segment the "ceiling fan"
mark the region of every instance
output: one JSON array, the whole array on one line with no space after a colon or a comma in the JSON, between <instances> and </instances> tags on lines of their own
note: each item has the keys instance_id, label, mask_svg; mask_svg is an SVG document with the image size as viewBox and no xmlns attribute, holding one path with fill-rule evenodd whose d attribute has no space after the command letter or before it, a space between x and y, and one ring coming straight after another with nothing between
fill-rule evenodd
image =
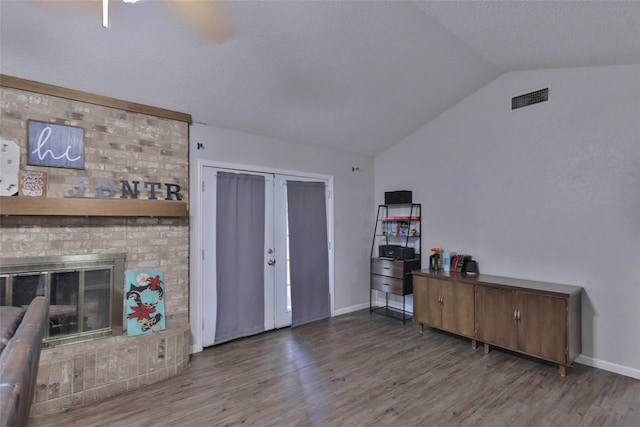
<instances>
[{"instance_id":1,"label":"ceiling fan","mask_svg":"<svg viewBox=\"0 0 640 427\"><path fill-rule=\"evenodd\" d=\"M233 29L225 11L225 6L223 0L162 0L162 2L172 13L209 42L220 43L230 39L233 35ZM111 4L120 1L127 3L138 3L146 0L87 0L67 2L34 0L33 3L51 12L63 12L67 11L93 13L98 11L98 5L102 2L102 24L105 28L109 29L109 9Z\"/></svg>"}]
</instances>

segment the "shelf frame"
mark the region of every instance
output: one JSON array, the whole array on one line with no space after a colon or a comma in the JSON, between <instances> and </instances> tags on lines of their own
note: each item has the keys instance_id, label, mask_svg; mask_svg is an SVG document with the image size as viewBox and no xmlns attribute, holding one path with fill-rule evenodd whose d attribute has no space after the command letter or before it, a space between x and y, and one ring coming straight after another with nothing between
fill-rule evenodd
<instances>
[{"instance_id":1,"label":"shelf frame","mask_svg":"<svg viewBox=\"0 0 640 427\"><path fill-rule=\"evenodd\" d=\"M402 309L397 308L389 305L389 294L385 292L385 306L373 306L373 299L371 295L372 291L379 292L383 292L376 289L371 288L370 291L370 314L376 313L382 315L400 320L405 324L407 320L411 320L413 317L413 313L406 311L406 295L402 295Z\"/></svg>"}]
</instances>

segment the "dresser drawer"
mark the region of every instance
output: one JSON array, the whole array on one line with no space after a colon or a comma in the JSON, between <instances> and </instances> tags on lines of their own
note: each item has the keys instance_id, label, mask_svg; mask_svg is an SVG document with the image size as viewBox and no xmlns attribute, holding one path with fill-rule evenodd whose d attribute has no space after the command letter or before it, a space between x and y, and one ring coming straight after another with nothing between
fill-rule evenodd
<instances>
[{"instance_id":1,"label":"dresser drawer","mask_svg":"<svg viewBox=\"0 0 640 427\"><path fill-rule=\"evenodd\" d=\"M404 263L401 261L396 261L385 259L372 259L371 269L371 273L374 274L400 278L400 279L404 277Z\"/></svg>"},{"instance_id":2,"label":"dresser drawer","mask_svg":"<svg viewBox=\"0 0 640 427\"><path fill-rule=\"evenodd\" d=\"M371 288L377 290L397 295L403 295L407 292L404 291L404 280L375 274L371 274Z\"/></svg>"}]
</instances>

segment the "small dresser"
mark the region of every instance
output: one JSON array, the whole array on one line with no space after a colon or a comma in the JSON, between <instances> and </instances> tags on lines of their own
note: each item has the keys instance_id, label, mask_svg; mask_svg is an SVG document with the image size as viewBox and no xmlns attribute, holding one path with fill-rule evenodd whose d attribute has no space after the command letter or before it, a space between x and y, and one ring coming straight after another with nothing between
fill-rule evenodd
<instances>
[{"instance_id":1,"label":"small dresser","mask_svg":"<svg viewBox=\"0 0 640 427\"><path fill-rule=\"evenodd\" d=\"M385 258L371 258L371 265L370 294L370 311L382 312L400 318L404 322L411 318L411 314L406 311L405 299L407 294L413 294L413 280L411 272L421 268L421 259L397 260ZM402 311L389 306L389 294L400 296L402 297ZM373 307L374 292L385 292L385 305L380 307Z\"/></svg>"}]
</instances>

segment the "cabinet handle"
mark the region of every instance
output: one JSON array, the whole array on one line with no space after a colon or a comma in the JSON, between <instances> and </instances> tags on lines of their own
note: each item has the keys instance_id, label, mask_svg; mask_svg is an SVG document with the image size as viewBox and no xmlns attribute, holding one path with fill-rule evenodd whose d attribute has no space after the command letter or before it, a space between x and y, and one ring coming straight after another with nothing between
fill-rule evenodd
<instances>
[{"instance_id":1,"label":"cabinet handle","mask_svg":"<svg viewBox=\"0 0 640 427\"><path fill-rule=\"evenodd\" d=\"M444 305L444 296L441 296L441 305Z\"/></svg>"},{"instance_id":2,"label":"cabinet handle","mask_svg":"<svg viewBox=\"0 0 640 427\"><path fill-rule=\"evenodd\" d=\"M521 313L518 309L517 314L517 320L519 324L521 321Z\"/></svg>"},{"instance_id":3,"label":"cabinet handle","mask_svg":"<svg viewBox=\"0 0 640 427\"><path fill-rule=\"evenodd\" d=\"M515 310L514 313L514 320L518 323L520 323L521 319L521 312L519 310Z\"/></svg>"}]
</instances>

